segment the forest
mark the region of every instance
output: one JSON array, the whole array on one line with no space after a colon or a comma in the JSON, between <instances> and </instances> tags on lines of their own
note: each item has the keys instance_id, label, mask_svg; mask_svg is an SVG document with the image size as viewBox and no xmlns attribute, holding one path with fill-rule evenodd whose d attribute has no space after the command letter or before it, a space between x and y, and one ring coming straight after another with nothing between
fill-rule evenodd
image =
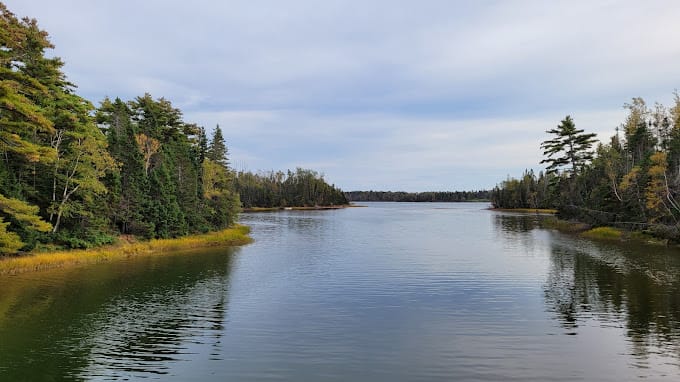
<instances>
[{"instance_id":1,"label":"forest","mask_svg":"<svg viewBox=\"0 0 680 382\"><path fill-rule=\"evenodd\" d=\"M490 191L486 190L480 191L465 191L443 192L418 192L414 193L406 192L378 191L356 191L344 192L349 201L357 201L361 202L370 201L399 202L473 202L490 201Z\"/></svg>"},{"instance_id":2,"label":"forest","mask_svg":"<svg viewBox=\"0 0 680 382\"><path fill-rule=\"evenodd\" d=\"M244 208L259 207L269 208L274 207L303 206L307 207L322 206L344 205L349 203L342 191L333 185L329 185L319 173L312 170L298 168L293 172L289 170L287 172L277 171L255 173L243 171L237 172L234 181L235 190L239 194Z\"/></svg>"},{"instance_id":3,"label":"forest","mask_svg":"<svg viewBox=\"0 0 680 382\"><path fill-rule=\"evenodd\" d=\"M508 178L492 190L492 203L497 208L556 208L560 218L577 220L594 226L611 226L634 230L645 231L655 236L679 242L680 195L680 95L675 93L673 105L667 106L657 103L652 108L641 98L633 98L631 102L624 105L628 115L607 143L598 142L593 134L577 128L574 120L569 115L555 128L547 131L550 137L541 144L544 158L541 163L547 165L546 170L538 173L528 170L519 178Z\"/></svg>"},{"instance_id":4,"label":"forest","mask_svg":"<svg viewBox=\"0 0 680 382\"><path fill-rule=\"evenodd\" d=\"M64 64L60 58L46 56L46 50L53 48L47 33L39 28L36 19L19 19L0 2L0 254L55 248L84 248L113 242L118 235L132 235L143 238L168 238L226 228L234 223L241 208L240 192L247 206L339 204L346 203L342 193L313 171L299 169L293 173L275 173L273 177L234 172L229 166L227 147L219 125L208 138L204 128L183 119L182 112L165 99L145 94L130 100L104 98L97 107L75 93L75 85L69 82L62 70Z\"/></svg>"}]
</instances>

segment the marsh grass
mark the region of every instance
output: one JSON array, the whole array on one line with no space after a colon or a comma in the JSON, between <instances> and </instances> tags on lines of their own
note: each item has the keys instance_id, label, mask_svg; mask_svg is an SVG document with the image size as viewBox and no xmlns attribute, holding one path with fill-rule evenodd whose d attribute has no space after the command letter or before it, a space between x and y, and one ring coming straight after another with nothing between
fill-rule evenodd
<instances>
[{"instance_id":1,"label":"marsh grass","mask_svg":"<svg viewBox=\"0 0 680 382\"><path fill-rule=\"evenodd\" d=\"M171 239L157 239L141 242L124 242L120 244L85 250L72 250L34 253L23 256L0 258L0 275L15 274L69 266L74 265L96 263L137 256L150 255L159 255L177 250L207 247L244 245L253 241L249 236L250 228L246 226L238 225L234 227L220 231Z\"/></svg>"},{"instance_id":2,"label":"marsh grass","mask_svg":"<svg viewBox=\"0 0 680 382\"><path fill-rule=\"evenodd\" d=\"M612 227L608 227L604 226L602 227L597 227L589 230L582 233L583 236L594 239L618 240L622 240L624 237L624 233L622 230Z\"/></svg>"}]
</instances>

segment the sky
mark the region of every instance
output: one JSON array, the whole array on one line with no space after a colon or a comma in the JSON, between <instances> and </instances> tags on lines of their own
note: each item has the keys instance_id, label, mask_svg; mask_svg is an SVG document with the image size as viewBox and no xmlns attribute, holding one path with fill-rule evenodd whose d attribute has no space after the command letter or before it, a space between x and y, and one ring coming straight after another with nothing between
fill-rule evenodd
<instances>
[{"instance_id":1,"label":"sky","mask_svg":"<svg viewBox=\"0 0 680 382\"><path fill-rule=\"evenodd\" d=\"M301 0L275 1L137 0L95 1L3 0L16 16L36 18L56 47L50 54L64 59L66 76L78 86L77 93L97 105L105 96L129 100L146 93L167 99L183 111L185 121L203 125L210 133L219 123L230 151L230 161L237 170L261 171L310 168L324 174L326 180L345 190L429 191L486 189L529 168L542 170L540 142L549 138L545 131L556 126L566 115L572 115L577 127L596 134L606 142L626 116L623 105L634 97L669 105L680 82L680 1L520 1L411 1L379 0L367 1Z\"/></svg>"}]
</instances>

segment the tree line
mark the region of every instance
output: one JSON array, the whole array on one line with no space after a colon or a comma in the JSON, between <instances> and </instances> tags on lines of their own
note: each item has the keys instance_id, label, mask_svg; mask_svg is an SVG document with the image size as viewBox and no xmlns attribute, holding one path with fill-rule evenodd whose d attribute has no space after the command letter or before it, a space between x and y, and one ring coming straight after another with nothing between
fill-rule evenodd
<instances>
[{"instance_id":1,"label":"tree line","mask_svg":"<svg viewBox=\"0 0 680 382\"><path fill-rule=\"evenodd\" d=\"M541 144L547 171L536 173L527 170L520 179L510 178L502 182L492 192L492 203L498 208L556 208L560 217L577 220L597 226L609 225L632 229L645 230L657 236L674 240L680 240L680 96L676 92L672 106L667 106L657 103L652 107L648 106L642 98L634 98L623 106L627 111L626 119L617 129L616 134L605 143L595 141L595 135L576 128L574 120L568 115L556 128L546 131L552 137Z\"/></svg>"},{"instance_id":2,"label":"tree line","mask_svg":"<svg viewBox=\"0 0 680 382\"><path fill-rule=\"evenodd\" d=\"M183 120L182 112L165 99L146 94L127 101L107 98L97 107L75 93L75 85L69 82L62 71L63 63L59 58L46 57L45 50L53 48L46 32L39 28L36 20L27 18L19 19L0 2L0 255L43 248L64 247L79 248L110 243L120 234L151 238L168 238L226 228L234 222L241 207L240 191L248 205L276 205L338 204L346 202L340 191L328 185L314 171L298 169L295 173L274 176L275 182L264 176L235 172L229 167L227 147L219 125L209 139L203 127Z\"/></svg>"},{"instance_id":3,"label":"tree line","mask_svg":"<svg viewBox=\"0 0 680 382\"><path fill-rule=\"evenodd\" d=\"M236 174L234 181L235 190L239 193L244 208L260 207L317 206L346 205L348 201L342 191L333 185L329 185L318 172L307 169L297 168L294 172L289 170L285 173L281 171L275 171L257 173L241 171Z\"/></svg>"},{"instance_id":4,"label":"tree line","mask_svg":"<svg viewBox=\"0 0 680 382\"><path fill-rule=\"evenodd\" d=\"M484 201L489 201L491 192L487 190L473 191L437 192L417 192L413 193L400 191L396 192L388 191L374 191L355 191L345 192L345 195L349 201L368 202L376 201L381 202L461 202Z\"/></svg>"}]
</instances>

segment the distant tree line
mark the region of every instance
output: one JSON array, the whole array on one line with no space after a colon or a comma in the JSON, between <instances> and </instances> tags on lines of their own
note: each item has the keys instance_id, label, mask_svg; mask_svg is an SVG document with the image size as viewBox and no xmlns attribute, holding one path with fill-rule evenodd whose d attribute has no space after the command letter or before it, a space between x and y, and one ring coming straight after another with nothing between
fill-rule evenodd
<instances>
[{"instance_id":1,"label":"distant tree line","mask_svg":"<svg viewBox=\"0 0 680 382\"><path fill-rule=\"evenodd\" d=\"M281 171L255 173L242 171L237 173L234 182L235 189L240 195L244 208L257 207L317 206L345 205L349 203L342 191L333 185L329 185L320 174L313 170L297 168L294 172L289 170L285 173Z\"/></svg>"},{"instance_id":2,"label":"distant tree line","mask_svg":"<svg viewBox=\"0 0 680 382\"><path fill-rule=\"evenodd\" d=\"M459 202L486 201L490 201L491 192L487 190L481 190L479 191L465 191L443 192L419 192L415 193L403 192L381 191L355 191L345 192L345 195L349 201L365 202L370 201L395 202Z\"/></svg>"},{"instance_id":3,"label":"distant tree line","mask_svg":"<svg viewBox=\"0 0 680 382\"><path fill-rule=\"evenodd\" d=\"M657 103L651 108L640 98L633 98L631 103L625 104L628 113L627 117L607 143L597 142L592 134L576 128L573 120L568 116L554 129L547 131L552 137L543 142L544 158L542 162L548 165L545 172L526 171L520 179L510 178L500 183L492 192L492 201L495 207L510 208L556 208L561 217L585 222L594 225L609 225L648 231L659 236L675 240L680 238L680 97L676 92L673 105L669 107Z\"/></svg>"},{"instance_id":4,"label":"distant tree line","mask_svg":"<svg viewBox=\"0 0 680 382\"><path fill-rule=\"evenodd\" d=\"M238 191L242 192L247 206L339 204L347 203L341 191L325 183L322 177L310 170L274 174L270 176L236 173L229 168L227 147L219 125L209 140L203 127L183 120L182 113L164 98L156 99L147 94L128 101L106 98L98 108L76 94L62 71L63 61L45 56L45 50L53 47L34 19L19 19L0 2L0 254L9 254L41 247L49 248L62 247L79 248L108 243L121 234L150 238L174 237L227 227L234 222L241 207Z\"/></svg>"}]
</instances>

